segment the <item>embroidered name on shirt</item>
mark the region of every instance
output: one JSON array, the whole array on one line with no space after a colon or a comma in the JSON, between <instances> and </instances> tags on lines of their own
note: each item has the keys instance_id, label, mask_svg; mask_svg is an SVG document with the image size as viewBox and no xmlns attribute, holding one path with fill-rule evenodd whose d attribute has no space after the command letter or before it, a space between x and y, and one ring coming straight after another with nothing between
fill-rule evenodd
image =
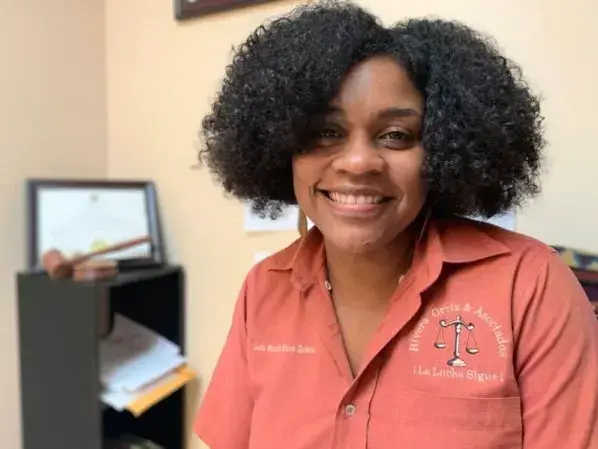
<instances>
[{"instance_id":1,"label":"embroidered name on shirt","mask_svg":"<svg viewBox=\"0 0 598 449\"><path fill-rule=\"evenodd\" d=\"M257 343L252 346L253 351L261 352L276 353L289 353L304 354L311 355L316 353L316 349L312 346L302 345L293 345L281 344L275 345L269 344Z\"/></svg>"},{"instance_id":2,"label":"embroidered name on shirt","mask_svg":"<svg viewBox=\"0 0 598 449\"><path fill-rule=\"evenodd\" d=\"M502 325L497 323L491 315L484 311L482 307L479 307L475 310L474 315L480 318L491 330L495 337L498 347L499 353L499 357L503 358L507 358L507 346L509 342L505 337L502 329ZM466 306L470 306L467 303Z\"/></svg>"},{"instance_id":3,"label":"embroidered name on shirt","mask_svg":"<svg viewBox=\"0 0 598 449\"><path fill-rule=\"evenodd\" d=\"M426 376L438 378L443 378L455 380L460 380L475 381L480 383L497 382L504 382L504 378L502 373L484 372L473 369L460 370L453 367L441 368L434 366L428 368L421 365L417 365L413 367L413 374L420 376Z\"/></svg>"}]
</instances>

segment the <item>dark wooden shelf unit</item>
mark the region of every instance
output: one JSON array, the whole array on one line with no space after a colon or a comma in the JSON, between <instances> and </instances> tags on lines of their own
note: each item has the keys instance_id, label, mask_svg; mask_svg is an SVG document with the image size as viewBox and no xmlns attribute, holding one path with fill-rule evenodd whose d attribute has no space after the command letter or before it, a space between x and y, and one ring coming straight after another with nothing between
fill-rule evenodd
<instances>
[{"instance_id":1,"label":"dark wooden shelf unit","mask_svg":"<svg viewBox=\"0 0 598 449\"><path fill-rule=\"evenodd\" d=\"M182 449L184 438L184 388L175 392L137 418L127 412L117 412L103 405L100 400L101 387L99 377L99 342L110 326L114 313L119 313L154 330L179 345L184 353L185 331L185 315L184 272L180 266L165 266L159 268L125 272L113 279L95 282L77 282L70 280L52 280L43 274L17 273L17 280L23 435L23 449L102 449L107 437L117 437L123 434L132 434L149 439L169 449Z\"/></svg>"}]
</instances>

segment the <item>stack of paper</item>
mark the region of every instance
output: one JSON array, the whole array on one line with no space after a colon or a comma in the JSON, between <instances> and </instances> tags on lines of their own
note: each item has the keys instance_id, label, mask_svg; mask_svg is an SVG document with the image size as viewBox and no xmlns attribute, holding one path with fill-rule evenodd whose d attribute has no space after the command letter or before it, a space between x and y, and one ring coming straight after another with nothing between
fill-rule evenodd
<instances>
[{"instance_id":1,"label":"stack of paper","mask_svg":"<svg viewBox=\"0 0 598 449\"><path fill-rule=\"evenodd\" d=\"M161 399L191 380L196 375L186 364L186 358L181 355L180 347L152 330L121 315L115 314L113 330L100 344L100 379L103 389L101 398L104 403L119 411L127 409L135 414L139 414Z\"/></svg>"}]
</instances>

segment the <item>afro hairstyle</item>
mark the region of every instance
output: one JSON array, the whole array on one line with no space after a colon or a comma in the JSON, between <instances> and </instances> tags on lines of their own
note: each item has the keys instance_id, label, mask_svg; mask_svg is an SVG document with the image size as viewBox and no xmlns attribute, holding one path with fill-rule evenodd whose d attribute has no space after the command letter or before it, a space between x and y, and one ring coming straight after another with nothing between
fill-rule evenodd
<instances>
[{"instance_id":1,"label":"afro hairstyle","mask_svg":"<svg viewBox=\"0 0 598 449\"><path fill-rule=\"evenodd\" d=\"M538 193L543 141L539 102L523 79L519 67L500 54L491 39L459 22L427 18L405 20L390 27L383 26L377 18L362 8L349 2L325 0L296 8L287 15L260 26L235 50L233 60L227 67L222 86L202 124L203 147L198 155L227 193L252 204L256 213L275 218L284 206L297 204L293 189L292 164L294 156L310 151L319 121L338 92L346 74L357 63L376 55L391 55L406 71L425 98L425 112L421 139L425 153L422 176L428 184L428 202L435 216L475 216L490 217L510 210Z\"/></svg>"}]
</instances>

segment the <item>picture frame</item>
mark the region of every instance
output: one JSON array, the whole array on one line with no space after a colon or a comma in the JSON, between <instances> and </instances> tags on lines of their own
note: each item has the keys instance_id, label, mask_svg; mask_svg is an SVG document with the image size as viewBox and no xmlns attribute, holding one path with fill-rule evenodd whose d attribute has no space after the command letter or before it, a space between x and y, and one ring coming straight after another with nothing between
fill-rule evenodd
<instances>
[{"instance_id":1,"label":"picture frame","mask_svg":"<svg viewBox=\"0 0 598 449\"><path fill-rule=\"evenodd\" d=\"M151 243L139 245L135 247L98 257L98 259L116 260L120 268L136 268L166 264L165 250L160 219L156 185L150 181L59 179L31 178L26 180L27 268L31 270L42 270L42 255L49 249L57 249L68 257L98 249L108 245L139 237L150 236Z\"/></svg>"},{"instance_id":2,"label":"picture frame","mask_svg":"<svg viewBox=\"0 0 598 449\"><path fill-rule=\"evenodd\" d=\"M273 2L278 0L174 0L174 8L175 18L180 21L213 14L240 8Z\"/></svg>"}]
</instances>

